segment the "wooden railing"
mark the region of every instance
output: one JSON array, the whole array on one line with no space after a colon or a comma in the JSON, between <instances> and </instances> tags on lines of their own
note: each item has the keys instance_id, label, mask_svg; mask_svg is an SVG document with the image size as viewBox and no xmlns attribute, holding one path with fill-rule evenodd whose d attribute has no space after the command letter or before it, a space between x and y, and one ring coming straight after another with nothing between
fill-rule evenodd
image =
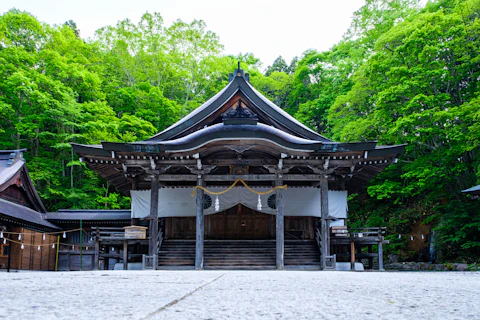
<instances>
[{"instance_id":1,"label":"wooden railing","mask_svg":"<svg viewBox=\"0 0 480 320\"><path fill-rule=\"evenodd\" d=\"M299 240L304 240L305 238L305 231L303 230L289 230L284 232L286 237L288 236L294 239Z\"/></svg>"},{"instance_id":2,"label":"wooden railing","mask_svg":"<svg viewBox=\"0 0 480 320\"><path fill-rule=\"evenodd\" d=\"M315 239L317 243L317 245L320 251L320 255L321 253L322 242L321 239L321 233L319 228L315 228Z\"/></svg>"},{"instance_id":3,"label":"wooden railing","mask_svg":"<svg viewBox=\"0 0 480 320\"><path fill-rule=\"evenodd\" d=\"M360 238L375 237L382 238L385 236L386 232L386 227L366 227L364 228L350 228L348 229L350 237L355 238Z\"/></svg>"},{"instance_id":4,"label":"wooden railing","mask_svg":"<svg viewBox=\"0 0 480 320\"><path fill-rule=\"evenodd\" d=\"M160 250L163 240L163 231L161 230L159 230L157 238L157 255L159 254Z\"/></svg>"},{"instance_id":5,"label":"wooden railing","mask_svg":"<svg viewBox=\"0 0 480 320\"><path fill-rule=\"evenodd\" d=\"M359 239L360 238L376 238L381 239L385 236L386 232L386 227L372 227L356 228L336 227L332 227L330 230L331 237L336 238L351 238L349 239L355 238Z\"/></svg>"}]
</instances>

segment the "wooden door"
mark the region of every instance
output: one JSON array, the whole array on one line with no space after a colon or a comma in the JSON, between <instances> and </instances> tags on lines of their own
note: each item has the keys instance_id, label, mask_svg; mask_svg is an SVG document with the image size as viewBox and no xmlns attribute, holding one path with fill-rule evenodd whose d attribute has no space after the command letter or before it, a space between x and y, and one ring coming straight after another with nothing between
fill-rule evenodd
<instances>
[{"instance_id":1,"label":"wooden door","mask_svg":"<svg viewBox=\"0 0 480 320\"><path fill-rule=\"evenodd\" d=\"M262 239L275 239L275 216L255 211L241 205L238 205L223 212L206 216L205 217L205 239L221 239L230 240L241 239L245 240Z\"/></svg>"},{"instance_id":2,"label":"wooden door","mask_svg":"<svg viewBox=\"0 0 480 320\"><path fill-rule=\"evenodd\" d=\"M195 239L196 235L196 217L172 217L170 218L165 218L165 237L169 239Z\"/></svg>"}]
</instances>

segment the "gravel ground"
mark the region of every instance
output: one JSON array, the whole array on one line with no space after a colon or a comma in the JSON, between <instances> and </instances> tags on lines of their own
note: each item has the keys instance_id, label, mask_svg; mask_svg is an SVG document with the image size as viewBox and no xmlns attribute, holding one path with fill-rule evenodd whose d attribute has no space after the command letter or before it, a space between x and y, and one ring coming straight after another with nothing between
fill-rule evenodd
<instances>
[{"instance_id":1,"label":"gravel ground","mask_svg":"<svg viewBox=\"0 0 480 320\"><path fill-rule=\"evenodd\" d=\"M36 272L0 273L1 290L0 319L209 319L410 319L480 319L480 272L361 272L267 271L97 271L93 272Z\"/></svg>"}]
</instances>

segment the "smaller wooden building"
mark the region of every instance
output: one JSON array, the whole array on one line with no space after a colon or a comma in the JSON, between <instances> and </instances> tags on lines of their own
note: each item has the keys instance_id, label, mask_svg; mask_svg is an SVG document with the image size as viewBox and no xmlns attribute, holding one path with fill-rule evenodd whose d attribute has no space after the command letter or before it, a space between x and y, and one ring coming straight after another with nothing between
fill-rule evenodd
<instances>
[{"instance_id":1,"label":"smaller wooden building","mask_svg":"<svg viewBox=\"0 0 480 320\"><path fill-rule=\"evenodd\" d=\"M0 269L32 270L54 270L55 264L55 249L49 245L57 240L56 236L43 233L56 231L60 229L46 220L46 210L29 176L23 155L24 148L20 150L0 150L0 230L1 234L0 243Z\"/></svg>"},{"instance_id":2,"label":"smaller wooden building","mask_svg":"<svg viewBox=\"0 0 480 320\"><path fill-rule=\"evenodd\" d=\"M66 238L62 239L62 243L59 248L58 261L58 271L81 271L101 269L108 270L113 269L117 263L122 263L127 260L132 261L136 258L141 262L141 249L137 246L130 248L130 254L127 246L127 259L124 256L124 228L131 225L131 210L75 210L63 209L56 212L46 212L47 219L64 230L78 230L66 233ZM103 239L105 235L103 232L106 231L111 234L121 234L121 237L117 237L108 241L100 241L99 233L101 229ZM146 246L149 240L143 240ZM82 228L82 233L78 229ZM129 244L133 244L132 240Z\"/></svg>"}]
</instances>

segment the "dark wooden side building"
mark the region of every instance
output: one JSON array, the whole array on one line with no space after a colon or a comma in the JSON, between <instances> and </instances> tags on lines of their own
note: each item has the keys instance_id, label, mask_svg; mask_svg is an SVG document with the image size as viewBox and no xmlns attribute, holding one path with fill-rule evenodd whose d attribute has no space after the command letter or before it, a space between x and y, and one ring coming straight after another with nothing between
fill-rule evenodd
<instances>
[{"instance_id":1,"label":"dark wooden side building","mask_svg":"<svg viewBox=\"0 0 480 320\"><path fill-rule=\"evenodd\" d=\"M59 230L59 228L46 220L46 210L29 176L23 155L23 150L0 150L0 230L2 234L0 241L0 268L4 269L8 268L22 270L54 270L55 264L55 249L48 245L56 241L56 237L51 235L44 235L44 233Z\"/></svg>"},{"instance_id":2,"label":"dark wooden side building","mask_svg":"<svg viewBox=\"0 0 480 320\"><path fill-rule=\"evenodd\" d=\"M99 145L72 145L85 163L126 195L132 195L132 224L148 223L149 231L148 257L158 258L158 266L186 266L198 269L232 267L268 267L280 269L291 266L315 265L324 270L335 259L356 260L354 243L352 256L350 244L355 236L346 229L347 208L346 199L348 193L355 192L388 166L396 161L396 157L404 151L404 146L379 146L374 142L334 142L300 123L257 91L249 82L249 75L239 68L230 77L228 85L204 104L170 127L147 140L130 143L103 142ZM382 233L367 231L355 234L369 246L383 243ZM224 191L240 178L236 187L220 195L214 193ZM262 194L276 187L275 191L269 194Z\"/></svg>"}]
</instances>

